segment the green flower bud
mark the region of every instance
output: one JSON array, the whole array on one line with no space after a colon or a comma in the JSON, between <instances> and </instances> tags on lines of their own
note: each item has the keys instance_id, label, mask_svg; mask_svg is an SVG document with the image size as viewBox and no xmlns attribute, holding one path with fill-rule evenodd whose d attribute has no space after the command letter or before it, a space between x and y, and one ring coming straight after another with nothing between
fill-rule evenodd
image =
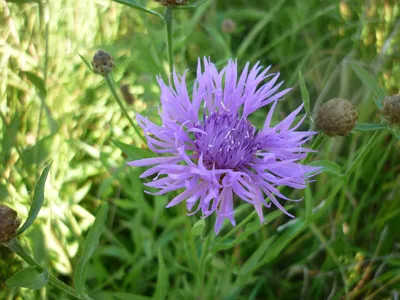
<instances>
[{"instance_id":1,"label":"green flower bud","mask_svg":"<svg viewBox=\"0 0 400 300\"><path fill-rule=\"evenodd\" d=\"M114 63L113 59L110 54L102 50L98 50L100 51L97 51L93 58L92 63L93 68L96 73L103 75L105 75L109 73L113 70L115 64Z\"/></svg>"},{"instance_id":2,"label":"green flower bud","mask_svg":"<svg viewBox=\"0 0 400 300\"><path fill-rule=\"evenodd\" d=\"M383 99L383 104L382 115L387 119L393 124L395 124L400 125L400 94L396 94L398 95L389 96Z\"/></svg>"},{"instance_id":3,"label":"green flower bud","mask_svg":"<svg viewBox=\"0 0 400 300\"><path fill-rule=\"evenodd\" d=\"M222 32L226 33L227 34L232 34L236 29L236 23L231 19L224 19L221 25Z\"/></svg>"},{"instance_id":4,"label":"green flower bud","mask_svg":"<svg viewBox=\"0 0 400 300\"><path fill-rule=\"evenodd\" d=\"M316 120L316 125L317 129L323 131L327 135L331 137L338 136L345 136L349 134L355 126L358 118L358 114L355 108L349 101L339 98L335 98L322 105L318 112Z\"/></svg>"},{"instance_id":5,"label":"green flower bud","mask_svg":"<svg viewBox=\"0 0 400 300\"><path fill-rule=\"evenodd\" d=\"M9 207L5 205L0 204L0 244L9 241L16 233L16 232L19 227L21 222L17 215L17 212Z\"/></svg>"}]
</instances>

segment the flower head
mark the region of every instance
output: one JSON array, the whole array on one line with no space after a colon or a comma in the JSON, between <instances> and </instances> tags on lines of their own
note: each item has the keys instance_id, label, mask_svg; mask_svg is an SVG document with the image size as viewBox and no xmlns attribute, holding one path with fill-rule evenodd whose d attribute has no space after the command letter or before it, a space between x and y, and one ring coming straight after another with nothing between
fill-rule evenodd
<instances>
[{"instance_id":1,"label":"flower head","mask_svg":"<svg viewBox=\"0 0 400 300\"><path fill-rule=\"evenodd\" d=\"M352 131L356 124L358 118L358 114L355 108L349 101L339 98L334 98L325 103L318 111L318 115L316 119L316 126L318 130L322 130L325 134L331 137L338 136L346 136Z\"/></svg>"},{"instance_id":2,"label":"flower head","mask_svg":"<svg viewBox=\"0 0 400 300\"><path fill-rule=\"evenodd\" d=\"M290 200L278 190L278 186L287 186L300 189L305 187L306 179L315 174L319 169L298 163L310 150L302 147L303 143L310 139L315 132L295 131L303 120L291 127L302 106L295 110L276 126L271 125L272 116L277 103L289 90L278 91L283 82L277 83L280 73L268 73L270 67L263 69L258 63L251 69L246 65L242 74L238 74L237 63L231 60L220 73L209 60L204 59L204 70L199 60L196 80L194 84L191 98L186 87L185 76L173 75L173 84L166 85L159 77L161 92L161 127L138 114L137 119L146 136L149 148L156 153L169 155L160 157L139 160L127 163L132 166L153 166L141 175L142 178L157 174L153 181L145 185L159 189L156 195L178 190L183 191L166 206L171 207L185 200L191 215L201 210L203 218L216 213L215 231L217 234L226 218L235 226L234 207L239 199L252 204L263 222L263 206L270 207L272 203L286 214L292 217L278 200ZM256 129L248 119L249 115L267 104L272 104L262 129Z\"/></svg>"},{"instance_id":3,"label":"flower head","mask_svg":"<svg viewBox=\"0 0 400 300\"><path fill-rule=\"evenodd\" d=\"M11 237L13 237L16 233L17 229L18 229L21 222L17 215L17 212L6 205L0 204L0 244L9 241Z\"/></svg>"},{"instance_id":4,"label":"flower head","mask_svg":"<svg viewBox=\"0 0 400 300\"><path fill-rule=\"evenodd\" d=\"M389 96L383 99L383 106L382 113L386 119L387 118L391 123L395 124L400 125L400 94L396 94L398 95Z\"/></svg>"}]
</instances>

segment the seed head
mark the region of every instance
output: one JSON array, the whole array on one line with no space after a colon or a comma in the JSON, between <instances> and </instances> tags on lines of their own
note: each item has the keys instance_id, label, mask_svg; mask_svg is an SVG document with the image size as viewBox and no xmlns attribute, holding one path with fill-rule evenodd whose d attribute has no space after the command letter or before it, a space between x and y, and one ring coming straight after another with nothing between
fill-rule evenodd
<instances>
[{"instance_id":1,"label":"seed head","mask_svg":"<svg viewBox=\"0 0 400 300\"><path fill-rule=\"evenodd\" d=\"M96 73L103 75L105 75L109 73L113 70L115 64L114 63L113 59L110 54L102 50L98 50L100 51L97 51L93 58L92 63L93 68Z\"/></svg>"},{"instance_id":2,"label":"seed head","mask_svg":"<svg viewBox=\"0 0 400 300\"><path fill-rule=\"evenodd\" d=\"M186 0L155 0L155 2L157 2L165 6L177 6L186 5L188 1Z\"/></svg>"},{"instance_id":3,"label":"seed head","mask_svg":"<svg viewBox=\"0 0 400 300\"><path fill-rule=\"evenodd\" d=\"M17 215L17 212L5 205L0 204L0 244L3 243L7 242L12 237L16 234L17 229L18 229L20 224L20 220Z\"/></svg>"},{"instance_id":4,"label":"seed head","mask_svg":"<svg viewBox=\"0 0 400 300\"><path fill-rule=\"evenodd\" d=\"M356 122L358 118L358 114L353 105L349 101L339 98L335 98L322 105L318 112L316 120L316 125L318 130L322 130L325 134L331 137L338 136L344 136L348 135L355 126Z\"/></svg>"},{"instance_id":5,"label":"seed head","mask_svg":"<svg viewBox=\"0 0 400 300\"><path fill-rule=\"evenodd\" d=\"M385 117L387 119L392 123L395 124L400 125L400 94L396 94L398 95L389 96L383 99L383 108L382 113Z\"/></svg>"},{"instance_id":6,"label":"seed head","mask_svg":"<svg viewBox=\"0 0 400 300\"><path fill-rule=\"evenodd\" d=\"M226 33L227 34L232 34L236 29L236 23L231 19L224 19L221 25L222 32Z\"/></svg>"}]
</instances>

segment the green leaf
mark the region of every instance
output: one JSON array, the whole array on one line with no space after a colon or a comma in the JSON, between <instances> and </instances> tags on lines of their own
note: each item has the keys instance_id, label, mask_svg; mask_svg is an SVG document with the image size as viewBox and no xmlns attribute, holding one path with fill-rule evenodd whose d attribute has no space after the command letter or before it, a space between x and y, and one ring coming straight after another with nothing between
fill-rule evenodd
<instances>
[{"instance_id":1,"label":"green leaf","mask_svg":"<svg viewBox=\"0 0 400 300\"><path fill-rule=\"evenodd\" d=\"M322 167L324 171L332 174L338 176L342 174L342 171L340 166L335 163L331 161L325 160L316 160L318 161L314 161L309 164L310 166L321 167Z\"/></svg>"},{"instance_id":2,"label":"green leaf","mask_svg":"<svg viewBox=\"0 0 400 300\"><path fill-rule=\"evenodd\" d=\"M203 240L206 238L213 232L215 223L216 221L216 214L212 213L214 214L212 214L203 220L205 221L204 226L202 233L202 238Z\"/></svg>"},{"instance_id":3,"label":"green leaf","mask_svg":"<svg viewBox=\"0 0 400 300\"><path fill-rule=\"evenodd\" d=\"M80 258L76 267L75 275L74 279L76 290L83 296L86 294L85 289L85 284L88 266L89 262L97 247L102 233L104 229L108 211L108 203L104 203L99 210L96 215L94 223L90 229L84 243L81 258Z\"/></svg>"},{"instance_id":4,"label":"green leaf","mask_svg":"<svg viewBox=\"0 0 400 300\"><path fill-rule=\"evenodd\" d=\"M134 160L138 159L149 158L156 156L150 151L145 149L139 148L135 146L127 144L117 141L113 141L114 144L123 151L123 153L127 155L129 160L130 159Z\"/></svg>"},{"instance_id":5,"label":"green leaf","mask_svg":"<svg viewBox=\"0 0 400 300\"><path fill-rule=\"evenodd\" d=\"M169 285L168 272L165 265L162 255L161 249L159 249L158 252L158 260L159 264L158 273L157 283L156 290L154 295L154 299L159 300L166 299L168 291Z\"/></svg>"},{"instance_id":6,"label":"green leaf","mask_svg":"<svg viewBox=\"0 0 400 300\"><path fill-rule=\"evenodd\" d=\"M39 96L43 98L46 98L47 92L45 84L42 78L31 72L23 72L23 73L30 82L35 86L38 91Z\"/></svg>"},{"instance_id":7,"label":"green leaf","mask_svg":"<svg viewBox=\"0 0 400 300\"><path fill-rule=\"evenodd\" d=\"M354 131L374 131L379 130L386 129L389 127L385 124L379 124L361 123L357 123L354 129Z\"/></svg>"},{"instance_id":8,"label":"green leaf","mask_svg":"<svg viewBox=\"0 0 400 300\"><path fill-rule=\"evenodd\" d=\"M49 272L46 270L39 272L36 267L28 267L16 273L10 278L6 281L6 285L10 287L20 287L32 289L37 290L43 287L48 282L49 278Z\"/></svg>"},{"instance_id":9,"label":"green leaf","mask_svg":"<svg viewBox=\"0 0 400 300\"><path fill-rule=\"evenodd\" d=\"M192 228L191 233L195 236L197 236L201 235L203 230L205 226L205 219L201 219L197 221Z\"/></svg>"},{"instance_id":10,"label":"green leaf","mask_svg":"<svg viewBox=\"0 0 400 300\"><path fill-rule=\"evenodd\" d=\"M88 60L78 53L78 54L82 60L86 65L89 69L90 71L94 72L94 71L91 65Z\"/></svg>"},{"instance_id":11,"label":"green leaf","mask_svg":"<svg viewBox=\"0 0 400 300\"><path fill-rule=\"evenodd\" d=\"M112 1L128 6L150 14L155 15L161 18L162 19L164 19L163 16L156 12L152 10L146 8L141 5L134 0L112 0Z\"/></svg>"},{"instance_id":12,"label":"green leaf","mask_svg":"<svg viewBox=\"0 0 400 300\"><path fill-rule=\"evenodd\" d=\"M35 188L32 204L27 219L23 225L18 231L17 235L21 234L27 230L33 223L37 217L42 206L44 201L44 190L47 177L52 163L51 163L46 167L45 167L39 179Z\"/></svg>"},{"instance_id":13,"label":"green leaf","mask_svg":"<svg viewBox=\"0 0 400 300\"><path fill-rule=\"evenodd\" d=\"M299 72L299 80L301 92L302 100L304 104L304 107L308 115L309 113L310 115L310 99L309 94L306 87L305 80L301 71L300 69Z\"/></svg>"},{"instance_id":14,"label":"green leaf","mask_svg":"<svg viewBox=\"0 0 400 300\"><path fill-rule=\"evenodd\" d=\"M357 64L353 63L350 63L353 69L364 85L371 89L375 96L376 97L375 102L376 106L380 109L382 108L382 101L385 96L385 92L384 91L379 85L373 77L364 69Z\"/></svg>"}]
</instances>

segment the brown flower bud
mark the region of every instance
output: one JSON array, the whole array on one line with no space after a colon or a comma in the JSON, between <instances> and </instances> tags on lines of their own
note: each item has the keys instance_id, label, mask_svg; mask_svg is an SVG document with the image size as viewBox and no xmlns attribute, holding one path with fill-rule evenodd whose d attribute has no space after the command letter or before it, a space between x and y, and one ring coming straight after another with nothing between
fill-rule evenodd
<instances>
[{"instance_id":1,"label":"brown flower bud","mask_svg":"<svg viewBox=\"0 0 400 300\"><path fill-rule=\"evenodd\" d=\"M344 136L348 135L355 126L358 118L358 114L353 105L349 101L339 98L335 98L322 105L318 112L316 120L316 126L318 130L322 130L325 134L331 137L339 135L340 136Z\"/></svg>"},{"instance_id":2,"label":"brown flower bud","mask_svg":"<svg viewBox=\"0 0 400 300\"><path fill-rule=\"evenodd\" d=\"M109 73L113 70L115 64L114 63L113 59L110 54L102 50L98 50L100 51L97 51L93 58L92 63L93 68L96 73L103 75L105 75Z\"/></svg>"},{"instance_id":3,"label":"brown flower bud","mask_svg":"<svg viewBox=\"0 0 400 300\"><path fill-rule=\"evenodd\" d=\"M400 125L400 94L396 94L398 95L389 96L383 99L383 104L382 115L387 119L393 124L395 124Z\"/></svg>"},{"instance_id":4,"label":"brown flower bud","mask_svg":"<svg viewBox=\"0 0 400 300\"><path fill-rule=\"evenodd\" d=\"M157 2L165 6L176 6L185 5L187 4L187 0L155 0L155 2Z\"/></svg>"},{"instance_id":5,"label":"brown flower bud","mask_svg":"<svg viewBox=\"0 0 400 300\"><path fill-rule=\"evenodd\" d=\"M236 29L236 23L231 19L224 19L221 25L222 32L226 33L227 34L232 34Z\"/></svg>"},{"instance_id":6,"label":"brown flower bud","mask_svg":"<svg viewBox=\"0 0 400 300\"><path fill-rule=\"evenodd\" d=\"M17 212L5 205L0 204L0 244L9 241L16 233L16 232L20 225L20 220L17 215Z\"/></svg>"}]
</instances>

